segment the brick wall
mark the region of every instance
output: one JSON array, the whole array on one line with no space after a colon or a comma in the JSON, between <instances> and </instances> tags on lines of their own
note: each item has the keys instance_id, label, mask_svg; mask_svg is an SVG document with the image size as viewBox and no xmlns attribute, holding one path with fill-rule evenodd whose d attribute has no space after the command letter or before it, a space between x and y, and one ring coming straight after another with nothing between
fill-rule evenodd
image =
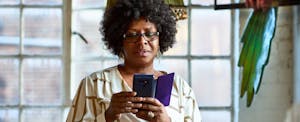
<instances>
[{"instance_id":1,"label":"brick wall","mask_svg":"<svg viewBox=\"0 0 300 122\"><path fill-rule=\"evenodd\" d=\"M291 105L293 97L293 37L293 11L292 7L282 7L279 8L277 28L275 37L272 43L271 53L269 63L266 67L264 73L260 90L258 94L256 95L251 107L249 108L246 107L246 97L240 100L239 122L284 122L287 110ZM241 11L241 31L244 26L245 20L248 16L248 11Z\"/></svg>"}]
</instances>

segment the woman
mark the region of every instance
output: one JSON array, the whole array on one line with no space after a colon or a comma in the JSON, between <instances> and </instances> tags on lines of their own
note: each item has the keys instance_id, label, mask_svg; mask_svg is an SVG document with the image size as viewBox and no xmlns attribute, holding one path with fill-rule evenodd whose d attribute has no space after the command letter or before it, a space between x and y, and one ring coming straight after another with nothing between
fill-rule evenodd
<instances>
[{"instance_id":1,"label":"woman","mask_svg":"<svg viewBox=\"0 0 300 122\"><path fill-rule=\"evenodd\" d=\"M165 74L167 72L155 70L153 63L155 57L169 49L175 43L176 25L175 18L168 5L164 4L162 0L119 0L114 6L106 10L102 24L101 32L104 36L104 42L108 48L114 54L124 59L124 63L92 74L83 79L75 97L67 119L67 121L105 121L109 122L117 120L123 122L140 122L145 121L162 122L179 121L177 122L190 121L200 122L201 118L197 103L193 91L185 81L180 77L176 75L174 79L171 98L169 106L165 106L156 99L147 97L136 97L136 93L132 91L133 83L133 75L136 73L149 74L153 74L155 78Z\"/></svg>"}]
</instances>

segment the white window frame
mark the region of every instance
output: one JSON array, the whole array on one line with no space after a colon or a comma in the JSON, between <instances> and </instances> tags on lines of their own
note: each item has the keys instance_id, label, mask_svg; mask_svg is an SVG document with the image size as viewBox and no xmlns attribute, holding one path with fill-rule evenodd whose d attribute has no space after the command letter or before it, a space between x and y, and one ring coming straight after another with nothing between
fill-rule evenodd
<instances>
[{"instance_id":1,"label":"white window frame","mask_svg":"<svg viewBox=\"0 0 300 122\"><path fill-rule=\"evenodd\" d=\"M293 46L294 52L294 98L293 100L294 104L300 104L300 72L300 47L299 49L300 41L300 34L299 36L300 30L300 24L299 22L300 18L299 13L300 15L300 8L299 6L295 6L294 9L294 41L294 48Z\"/></svg>"}]
</instances>

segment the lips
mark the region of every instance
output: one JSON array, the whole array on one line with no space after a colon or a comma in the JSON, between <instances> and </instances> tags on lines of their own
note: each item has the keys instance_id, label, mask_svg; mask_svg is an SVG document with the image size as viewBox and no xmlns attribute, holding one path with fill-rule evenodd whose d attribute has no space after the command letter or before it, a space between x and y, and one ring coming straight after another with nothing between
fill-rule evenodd
<instances>
[{"instance_id":1,"label":"lips","mask_svg":"<svg viewBox=\"0 0 300 122\"><path fill-rule=\"evenodd\" d=\"M138 56L140 56L145 57L150 55L151 53L151 51L147 50L139 50L135 52Z\"/></svg>"}]
</instances>

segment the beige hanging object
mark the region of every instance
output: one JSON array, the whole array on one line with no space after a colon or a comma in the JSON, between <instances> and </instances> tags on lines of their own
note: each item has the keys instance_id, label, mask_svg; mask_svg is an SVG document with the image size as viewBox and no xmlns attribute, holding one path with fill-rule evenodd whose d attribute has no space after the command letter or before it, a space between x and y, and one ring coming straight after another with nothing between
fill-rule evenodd
<instances>
[{"instance_id":1,"label":"beige hanging object","mask_svg":"<svg viewBox=\"0 0 300 122\"><path fill-rule=\"evenodd\" d=\"M175 15L176 19L176 21L181 20L187 19L188 16L186 7L182 6L171 6L171 9Z\"/></svg>"},{"instance_id":2,"label":"beige hanging object","mask_svg":"<svg viewBox=\"0 0 300 122\"><path fill-rule=\"evenodd\" d=\"M181 20L187 19L188 15L187 13L187 9L184 5L184 4L183 0L164 0L164 2L170 6L172 11L173 11L174 15L175 15L176 21ZM117 1L118 0L107 0L107 2L106 9L107 9L114 5Z\"/></svg>"}]
</instances>

